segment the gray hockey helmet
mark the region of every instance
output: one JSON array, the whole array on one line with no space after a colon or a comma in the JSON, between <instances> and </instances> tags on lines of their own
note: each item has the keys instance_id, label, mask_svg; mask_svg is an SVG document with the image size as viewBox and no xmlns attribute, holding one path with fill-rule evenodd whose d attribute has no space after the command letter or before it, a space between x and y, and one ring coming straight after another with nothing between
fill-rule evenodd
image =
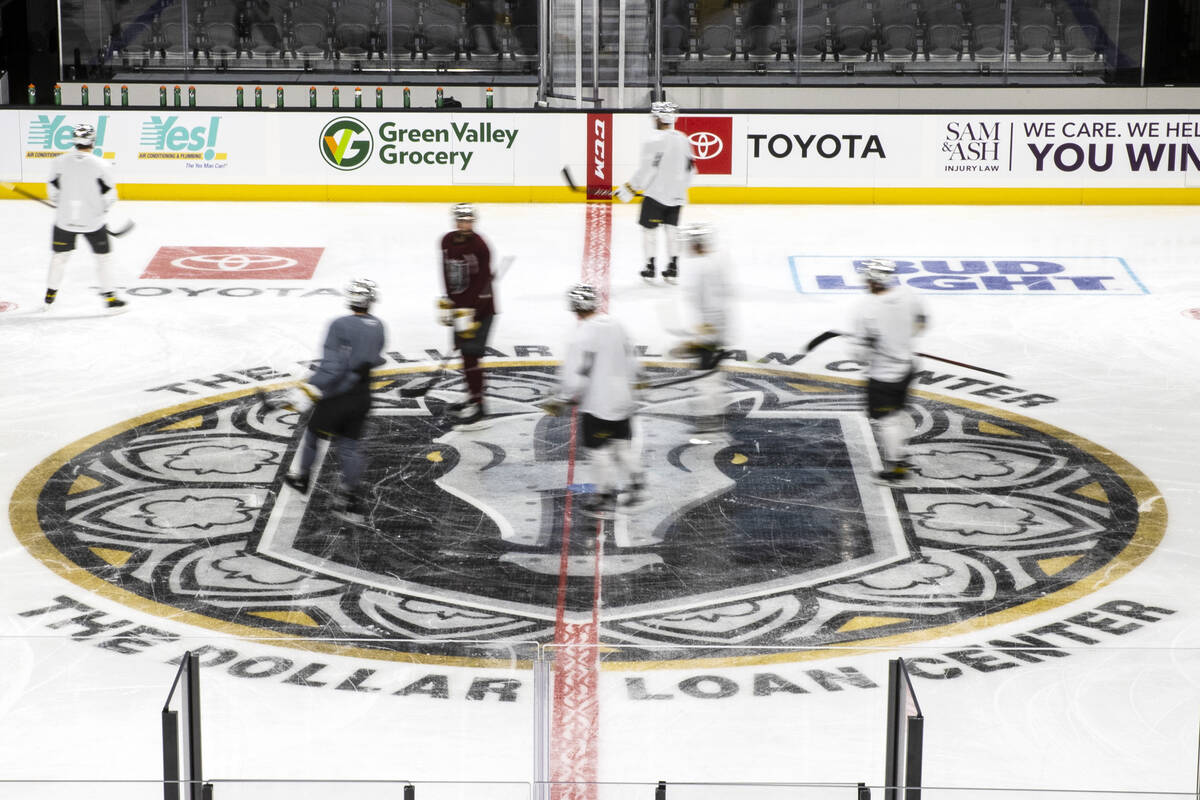
<instances>
[{"instance_id":1,"label":"gray hockey helmet","mask_svg":"<svg viewBox=\"0 0 1200 800\"><path fill-rule=\"evenodd\" d=\"M95 145L96 135L95 127L91 124L87 123L82 123L74 126L72 143L77 147L92 147Z\"/></svg>"},{"instance_id":2,"label":"gray hockey helmet","mask_svg":"<svg viewBox=\"0 0 1200 800\"><path fill-rule=\"evenodd\" d=\"M883 259L866 259L860 263L860 270L867 282L885 286L894 283L896 271L896 265L894 261Z\"/></svg>"},{"instance_id":3,"label":"gray hockey helmet","mask_svg":"<svg viewBox=\"0 0 1200 800\"><path fill-rule=\"evenodd\" d=\"M580 283L572 286L567 293L569 308L573 313L584 312L594 312L597 307L597 294L594 287L585 283Z\"/></svg>"},{"instance_id":4,"label":"gray hockey helmet","mask_svg":"<svg viewBox=\"0 0 1200 800\"><path fill-rule=\"evenodd\" d=\"M681 244L689 248L698 247L708 251L714 249L716 236L714 227L706 223L693 223L679 227L678 238Z\"/></svg>"},{"instance_id":5,"label":"gray hockey helmet","mask_svg":"<svg viewBox=\"0 0 1200 800\"><path fill-rule=\"evenodd\" d=\"M651 104L651 113L656 120L665 124L673 125L678 117L678 107L676 103L669 101L658 101Z\"/></svg>"},{"instance_id":6,"label":"gray hockey helmet","mask_svg":"<svg viewBox=\"0 0 1200 800\"><path fill-rule=\"evenodd\" d=\"M351 309L360 310L367 310L378 298L377 284L369 279L361 278L351 279L344 290L344 294Z\"/></svg>"}]
</instances>

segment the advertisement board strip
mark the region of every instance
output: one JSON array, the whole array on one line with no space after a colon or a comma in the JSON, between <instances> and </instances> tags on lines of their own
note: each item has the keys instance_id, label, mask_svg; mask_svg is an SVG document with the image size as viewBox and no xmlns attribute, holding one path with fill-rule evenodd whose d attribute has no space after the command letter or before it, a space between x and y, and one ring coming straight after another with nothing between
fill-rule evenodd
<instances>
[{"instance_id":1,"label":"advertisement board strip","mask_svg":"<svg viewBox=\"0 0 1200 800\"><path fill-rule=\"evenodd\" d=\"M98 154L113 164L122 198L133 200L210 200L394 202L578 202L596 198L635 171L641 145L652 132L646 116L636 114L545 112L484 112L310 111L285 115L225 110L70 108L0 110L0 179L41 196L51 161L71 147L71 130L79 121L95 124ZM1110 113L972 112L872 114L838 113L734 113L682 115L678 126L688 136L697 168L690 197L692 203L949 204L1200 204L1200 116L1179 112ZM587 180L588 194L571 193L560 181L563 166Z\"/></svg>"}]
</instances>

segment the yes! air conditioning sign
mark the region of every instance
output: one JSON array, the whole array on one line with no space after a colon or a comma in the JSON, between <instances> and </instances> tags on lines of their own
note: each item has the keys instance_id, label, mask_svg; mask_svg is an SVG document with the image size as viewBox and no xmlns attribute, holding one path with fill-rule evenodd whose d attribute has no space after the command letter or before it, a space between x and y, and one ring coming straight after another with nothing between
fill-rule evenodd
<instances>
[{"instance_id":1,"label":"yes! air conditioning sign","mask_svg":"<svg viewBox=\"0 0 1200 800\"><path fill-rule=\"evenodd\" d=\"M205 115L153 114L142 122L140 127L137 156L138 160L161 160L191 162L223 162L228 158L221 145L221 115Z\"/></svg>"}]
</instances>

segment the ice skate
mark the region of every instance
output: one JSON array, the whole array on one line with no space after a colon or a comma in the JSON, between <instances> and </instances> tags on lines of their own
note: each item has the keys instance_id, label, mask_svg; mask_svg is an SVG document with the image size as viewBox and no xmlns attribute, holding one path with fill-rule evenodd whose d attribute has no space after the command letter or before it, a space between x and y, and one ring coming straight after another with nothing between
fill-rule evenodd
<instances>
[{"instance_id":1,"label":"ice skate","mask_svg":"<svg viewBox=\"0 0 1200 800\"><path fill-rule=\"evenodd\" d=\"M339 490L332 503L332 508L335 515L344 520L356 525L364 525L366 521L363 512L361 499L357 492Z\"/></svg>"},{"instance_id":2,"label":"ice skate","mask_svg":"<svg viewBox=\"0 0 1200 800\"><path fill-rule=\"evenodd\" d=\"M646 500L644 483L639 479L634 479L626 488L619 493L618 500L618 507L622 510L629 510L641 504Z\"/></svg>"},{"instance_id":3,"label":"ice skate","mask_svg":"<svg viewBox=\"0 0 1200 800\"><path fill-rule=\"evenodd\" d=\"M582 497L579 502L580 511L586 516L598 519L611 519L616 514L616 495L612 492L596 492Z\"/></svg>"},{"instance_id":4,"label":"ice skate","mask_svg":"<svg viewBox=\"0 0 1200 800\"><path fill-rule=\"evenodd\" d=\"M665 282L673 284L677 282L678 270L677 257L672 257L667 268L663 270L662 277Z\"/></svg>"},{"instance_id":5,"label":"ice skate","mask_svg":"<svg viewBox=\"0 0 1200 800\"><path fill-rule=\"evenodd\" d=\"M910 475L908 462L902 461L897 462L887 462L884 469L876 473L875 477L878 482L884 485L894 485L904 482Z\"/></svg>"},{"instance_id":6,"label":"ice skate","mask_svg":"<svg viewBox=\"0 0 1200 800\"><path fill-rule=\"evenodd\" d=\"M128 303L111 293L106 293L102 296L104 299L106 314L113 315L123 313L128 310Z\"/></svg>"},{"instance_id":7,"label":"ice skate","mask_svg":"<svg viewBox=\"0 0 1200 800\"><path fill-rule=\"evenodd\" d=\"M285 476L283 480L286 485L300 494L304 495L308 493L310 479L308 474L290 473Z\"/></svg>"},{"instance_id":8,"label":"ice skate","mask_svg":"<svg viewBox=\"0 0 1200 800\"><path fill-rule=\"evenodd\" d=\"M491 421L486 415L483 404L478 402L468 402L450 413L450 417L456 430L470 431L483 429L489 426Z\"/></svg>"}]
</instances>

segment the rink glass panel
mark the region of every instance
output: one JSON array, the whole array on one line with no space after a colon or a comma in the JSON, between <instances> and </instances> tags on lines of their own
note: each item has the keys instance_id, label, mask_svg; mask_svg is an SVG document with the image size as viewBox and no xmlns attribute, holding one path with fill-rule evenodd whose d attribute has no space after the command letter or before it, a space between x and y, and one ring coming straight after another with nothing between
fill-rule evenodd
<instances>
[{"instance_id":1,"label":"rink glass panel","mask_svg":"<svg viewBox=\"0 0 1200 800\"><path fill-rule=\"evenodd\" d=\"M324 650L304 652L265 639L164 637L168 624L135 632L116 617L50 612L25 618L47 629L46 634L0 638L8 697L0 737L6 755L0 773L7 797L75 797L84 781L91 797L162 797L160 712L177 667L170 662L187 650L202 654L203 778L217 785L216 798L312 797L397 798L413 783L417 800L458 800L481 795L502 800L544 797L652 798L659 779L667 781L667 800L717 800L716 794L754 800L855 796L856 783L865 783L878 798L884 773L887 661L900 656L919 667L912 680L925 717L924 780L926 794L956 800L974 786L1013 800L1025 791L1111 793L1182 792L1195 777L1195 676L1200 656L1196 648L1140 648L1110 634L1092 645L1013 646L1013 637L981 633L956 640L890 650L830 648L802 652L695 647L673 662L633 663L615 647L566 646L543 648L550 692L534 693L536 649L511 648L483 666L362 658L351 641L323 641ZM595 681L585 714L570 708L573 682ZM562 769L582 764L590 768L585 780Z\"/></svg>"}]
</instances>

